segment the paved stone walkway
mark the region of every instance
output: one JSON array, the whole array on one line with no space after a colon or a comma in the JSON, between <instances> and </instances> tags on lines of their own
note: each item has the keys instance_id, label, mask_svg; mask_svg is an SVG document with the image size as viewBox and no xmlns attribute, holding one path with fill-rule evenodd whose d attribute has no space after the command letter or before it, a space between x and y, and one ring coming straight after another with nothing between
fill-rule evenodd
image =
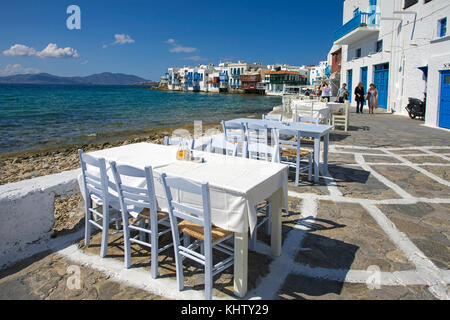
<instances>
[{"instance_id":1,"label":"paved stone walkway","mask_svg":"<svg viewBox=\"0 0 450 320\"><path fill-rule=\"evenodd\" d=\"M244 298L281 299L449 299L448 284L450 280L450 132L423 126L421 121L380 113L373 115L352 113L349 132L334 130L330 137L329 162L329 174L321 176L319 183L315 185L308 183L305 175L300 186L296 187L290 181L289 192L289 211L283 214L283 255L276 258L270 257L270 240L261 232L255 252L249 252L249 294ZM105 299L131 298L148 299L203 299L203 271L193 265L185 265L187 290L179 292L176 286L173 257L171 253L161 256L161 278L154 280L149 277L149 253L135 248L133 252L133 268L124 271L121 237L114 238L108 258L102 259L98 256L99 235L95 235L90 248L85 248L81 242L36 257L29 262L0 272L0 293L13 292L9 297L60 299L70 298ZM232 299L232 267L215 279L213 295L218 299ZM71 265L79 266L84 278L82 288L76 293L66 286L71 274L66 268Z\"/></svg>"}]
</instances>

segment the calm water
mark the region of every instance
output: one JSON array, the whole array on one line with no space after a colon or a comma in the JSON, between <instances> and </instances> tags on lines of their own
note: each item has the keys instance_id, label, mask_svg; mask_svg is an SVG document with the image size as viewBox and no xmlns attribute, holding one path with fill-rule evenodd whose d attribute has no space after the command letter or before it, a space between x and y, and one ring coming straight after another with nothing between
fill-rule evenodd
<instances>
[{"instance_id":1,"label":"calm water","mask_svg":"<svg viewBox=\"0 0 450 320\"><path fill-rule=\"evenodd\" d=\"M273 106L282 104L280 98L253 95L219 94L155 91L144 87L54 86L20 85L0 85L0 154L36 149L57 145L85 143L115 134L137 133L146 129L183 124L193 124L193 120L201 120L207 123L254 114L261 114L271 110Z\"/></svg>"}]
</instances>

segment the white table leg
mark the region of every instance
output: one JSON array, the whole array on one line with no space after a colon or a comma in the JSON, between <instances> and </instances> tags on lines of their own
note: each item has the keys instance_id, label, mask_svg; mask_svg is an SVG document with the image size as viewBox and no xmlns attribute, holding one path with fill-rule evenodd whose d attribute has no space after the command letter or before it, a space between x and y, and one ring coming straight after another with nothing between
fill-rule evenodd
<instances>
[{"instance_id":1,"label":"white table leg","mask_svg":"<svg viewBox=\"0 0 450 320\"><path fill-rule=\"evenodd\" d=\"M319 172L320 154L320 137L314 137L314 182L317 183L319 182Z\"/></svg>"},{"instance_id":2,"label":"white table leg","mask_svg":"<svg viewBox=\"0 0 450 320\"><path fill-rule=\"evenodd\" d=\"M329 138L329 133L327 133L324 137L324 147L323 160L323 164L324 174L327 175L328 175L328 156Z\"/></svg>"},{"instance_id":3,"label":"white table leg","mask_svg":"<svg viewBox=\"0 0 450 320\"><path fill-rule=\"evenodd\" d=\"M247 294L248 280L248 233L247 231L243 233L234 233L234 291L235 295L239 297L243 297Z\"/></svg>"},{"instance_id":4,"label":"white table leg","mask_svg":"<svg viewBox=\"0 0 450 320\"><path fill-rule=\"evenodd\" d=\"M282 245L282 225L281 220L283 201L282 202L283 196L283 188L279 188L268 200L271 204L271 254L276 257L281 255L282 249L281 251Z\"/></svg>"}]
</instances>

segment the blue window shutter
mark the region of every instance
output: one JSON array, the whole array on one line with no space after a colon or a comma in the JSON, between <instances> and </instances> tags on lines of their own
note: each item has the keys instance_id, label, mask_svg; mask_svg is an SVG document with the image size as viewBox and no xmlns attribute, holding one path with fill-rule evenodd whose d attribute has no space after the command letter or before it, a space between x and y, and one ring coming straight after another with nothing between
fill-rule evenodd
<instances>
[{"instance_id":1,"label":"blue window shutter","mask_svg":"<svg viewBox=\"0 0 450 320\"><path fill-rule=\"evenodd\" d=\"M446 33L447 29L447 18L444 18L440 20L440 37L444 37L445 36L447 32Z\"/></svg>"}]
</instances>

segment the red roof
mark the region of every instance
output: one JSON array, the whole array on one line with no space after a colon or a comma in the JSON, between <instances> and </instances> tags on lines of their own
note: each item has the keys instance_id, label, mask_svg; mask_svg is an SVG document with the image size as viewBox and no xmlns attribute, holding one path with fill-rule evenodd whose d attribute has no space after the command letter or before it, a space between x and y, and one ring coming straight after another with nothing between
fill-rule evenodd
<instances>
[{"instance_id":1,"label":"red roof","mask_svg":"<svg viewBox=\"0 0 450 320\"><path fill-rule=\"evenodd\" d=\"M280 70L278 71L269 71L265 74L285 74L298 75L302 77L306 77L305 76L297 72L290 71L286 70Z\"/></svg>"}]
</instances>

